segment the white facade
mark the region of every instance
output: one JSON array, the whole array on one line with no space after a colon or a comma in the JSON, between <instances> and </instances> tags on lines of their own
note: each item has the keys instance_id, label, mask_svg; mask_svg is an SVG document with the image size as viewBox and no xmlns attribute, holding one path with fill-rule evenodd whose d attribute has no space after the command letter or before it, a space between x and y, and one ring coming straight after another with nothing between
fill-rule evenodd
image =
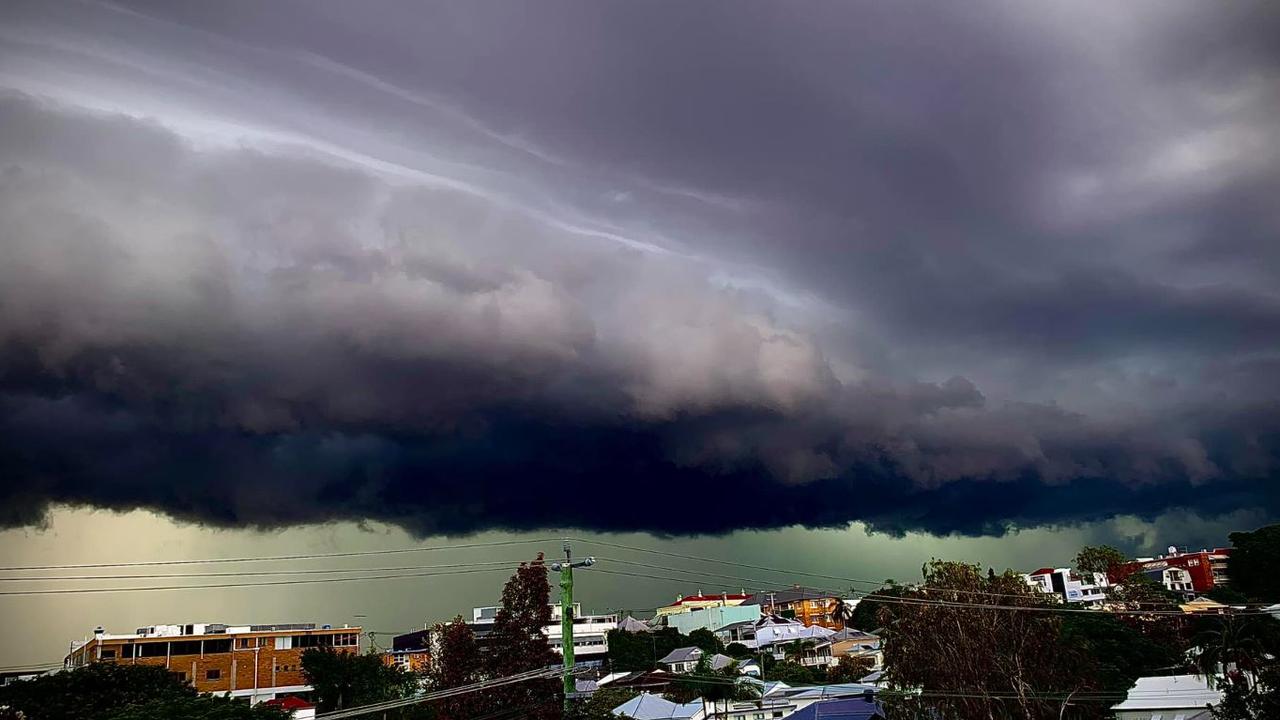
<instances>
[{"instance_id":1,"label":"white facade","mask_svg":"<svg viewBox=\"0 0 1280 720\"><path fill-rule=\"evenodd\" d=\"M1186 720L1210 720L1211 713L1206 706L1216 706L1223 699L1223 693L1210 687L1208 678L1194 675L1177 675L1173 676L1138 678L1134 687L1130 689L1125 700L1112 708L1118 720L1175 720L1179 718Z\"/></svg>"},{"instance_id":2,"label":"white facade","mask_svg":"<svg viewBox=\"0 0 1280 720\"><path fill-rule=\"evenodd\" d=\"M580 603L574 603L574 652L576 660L595 660L604 658L608 653L607 632L617 628L618 620L617 616L612 614L596 615L582 615ZM543 629L549 644L557 654L562 654L562 613L560 604L551 604L552 622ZM473 628L482 632L492 627L499 608L495 606L473 608Z\"/></svg>"},{"instance_id":3,"label":"white facade","mask_svg":"<svg viewBox=\"0 0 1280 720\"><path fill-rule=\"evenodd\" d=\"M1105 573L1080 574L1069 568L1044 568L1034 573L1023 575L1024 579L1033 587L1045 593L1057 595L1065 602L1095 603L1105 601L1110 583Z\"/></svg>"}]
</instances>

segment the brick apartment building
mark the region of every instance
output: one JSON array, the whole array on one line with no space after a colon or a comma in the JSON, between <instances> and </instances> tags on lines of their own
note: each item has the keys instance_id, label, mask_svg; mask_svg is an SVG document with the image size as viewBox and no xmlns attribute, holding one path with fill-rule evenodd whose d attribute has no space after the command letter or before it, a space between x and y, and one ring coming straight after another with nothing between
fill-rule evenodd
<instances>
[{"instance_id":1,"label":"brick apartment building","mask_svg":"<svg viewBox=\"0 0 1280 720\"><path fill-rule=\"evenodd\" d=\"M288 695L300 695L312 691L302 674L301 655L306 649L324 647L340 652L358 653L361 627L317 627L314 623L234 626L212 623L179 625L159 625L140 628L129 634L110 634L98 627L90 640L73 642L64 662L64 667L73 668L96 662L108 662L165 667L201 691L245 698L254 703Z\"/></svg>"},{"instance_id":2,"label":"brick apartment building","mask_svg":"<svg viewBox=\"0 0 1280 720\"><path fill-rule=\"evenodd\" d=\"M833 617L838 598L830 592L795 586L791 589L764 593L759 596L763 612L798 621L807 626L819 626L831 629L842 629L842 624Z\"/></svg>"},{"instance_id":3,"label":"brick apartment building","mask_svg":"<svg viewBox=\"0 0 1280 720\"><path fill-rule=\"evenodd\" d=\"M1195 593L1202 593L1228 583L1227 567L1231 551L1230 547L1194 552L1181 552L1175 547L1170 547L1167 554L1155 557L1139 558L1131 562L1116 567L1108 572L1111 582L1115 583L1122 582L1126 578L1138 573L1150 574L1154 579L1164 571L1170 569L1180 569L1190 576L1190 582Z\"/></svg>"}]
</instances>

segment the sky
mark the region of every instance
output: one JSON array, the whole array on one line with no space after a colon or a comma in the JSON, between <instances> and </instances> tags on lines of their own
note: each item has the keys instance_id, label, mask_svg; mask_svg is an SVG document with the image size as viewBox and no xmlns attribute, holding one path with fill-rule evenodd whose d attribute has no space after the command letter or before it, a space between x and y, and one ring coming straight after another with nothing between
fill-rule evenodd
<instances>
[{"instance_id":1,"label":"sky","mask_svg":"<svg viewBox=\"0 0 1280 720\"><path fill-rule=\"evenodd\" d=\"M1280 123L1280 8L1273 3L1126 2L539 2L16 2L0 7L0 520L10 565L46 552L67 562L103 548L63 541L67 525L127 534L119 558L160 550L168 532L216 557L226 542L357 543L369 526L407 541L549 531L646 538L657 544L714 543L722 558L765 536L817 562L831 537L901 559L900 575L952 547L990 548L993 563L1024 559L998 549L1035 536L1065 562L1081 538L1117 536L1126 547L1215 540L1280 516ZM1161 531L1116 534L1117 522Z\"/></svg>"}]
</instances>

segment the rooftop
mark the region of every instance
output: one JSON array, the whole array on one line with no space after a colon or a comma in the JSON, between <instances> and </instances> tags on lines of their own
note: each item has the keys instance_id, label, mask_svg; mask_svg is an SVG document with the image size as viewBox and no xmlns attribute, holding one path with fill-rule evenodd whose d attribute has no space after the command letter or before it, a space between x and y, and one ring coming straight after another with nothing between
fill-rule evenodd
<instances>
[{"instance_id":1,"label":"rooftop","mask_svg":"<svg viewBox=\"0 0 1280 720\"><path fill-rule=\"evenodd\" d=\"M1209 687L1207 678L1194 675L1176 675L1172 676L1143 677L1138 678L1134 687L1130 689L1126 699L1111 709L1115 710L1203 709L1206 705L1216 705L1223 699L1223 692Z\"/></svg>"}]
</instances>

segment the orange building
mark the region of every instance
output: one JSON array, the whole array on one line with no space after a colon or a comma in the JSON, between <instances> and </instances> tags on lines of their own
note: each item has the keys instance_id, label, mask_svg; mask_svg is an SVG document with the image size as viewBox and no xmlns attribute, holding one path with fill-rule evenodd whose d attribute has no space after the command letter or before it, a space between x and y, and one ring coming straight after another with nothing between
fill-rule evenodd
<instances>
[{"instance_id":1,"label":"orange building","mask_svg":"<svg viewBox=\"0 0 1280 720\"><path fill-rule=\"evenodd\" d=\"M246 698L252 703L273 699L279 696L304 694L312 690L302 673L301 654L309 648L331 648L339 652L358 653L361 627L334 628L312 624L291 624L234 626L208 623L179 625L159 625L140 628L129 634L108 634L100 627L95 630L92 638L82 642L74 642L64 662L64 667L73 668L96 662L110 662L164 667L201 691Z\"/></svg>"},{"instance_id":2,"label":"orange building","mask_svg":"<svg viewBox=\"0 0 1280 720\"><path fill-rule=\"evenodd\" d=\"M382 653L383 663L390 667L397 667L408 672L423 673L428 672L430 665L430 652L425 649L394 649Z\"/></svg>"},{"instance_id":3,"label":"orange building","mask_svg":"<svg viewBox=\"0 0 1280 720\"><path fill-rule=\"evenodd\" d=\"M758 596L763 611L800 622L807 626L815 625L832 629L842 629L842 624L833 615L839 598L829 592L795 586L787 590L765 592Z\"/></svg>"}]
</instances>

